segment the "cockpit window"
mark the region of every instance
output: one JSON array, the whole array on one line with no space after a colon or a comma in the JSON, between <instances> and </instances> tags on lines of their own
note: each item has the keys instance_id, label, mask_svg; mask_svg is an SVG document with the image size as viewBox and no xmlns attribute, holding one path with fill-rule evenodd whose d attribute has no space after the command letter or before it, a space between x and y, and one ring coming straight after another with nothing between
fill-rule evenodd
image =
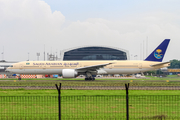
<instances>
[{"instance_id":1,"label":"cockpit window","mask_svg":"<svg viewBox=\"0 0 180 120\"><path fill-rule=\"evenodd\" d=\"M8 66L11 67L13 67L13 65Z\"/></svg>"}]
</instances>

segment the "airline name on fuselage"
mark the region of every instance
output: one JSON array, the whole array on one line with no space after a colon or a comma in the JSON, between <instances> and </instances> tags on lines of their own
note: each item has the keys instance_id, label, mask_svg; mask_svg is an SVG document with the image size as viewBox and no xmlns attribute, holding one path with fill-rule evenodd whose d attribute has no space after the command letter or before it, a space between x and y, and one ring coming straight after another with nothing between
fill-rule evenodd
<instances>
[{"instance_id":1,"label":"airline name on fuselage","mask_svg":"<svg viewBox=\"0 0 180 120\"><path fill-rule=\"evenodd\" d=\"M66 63L33 63L33 65L66 65L64 66L69 65L79 65L79 62L73 63L68 63L64 62ZM27 66L27 63L26 64Z\"/></svg>"}]
</instances>

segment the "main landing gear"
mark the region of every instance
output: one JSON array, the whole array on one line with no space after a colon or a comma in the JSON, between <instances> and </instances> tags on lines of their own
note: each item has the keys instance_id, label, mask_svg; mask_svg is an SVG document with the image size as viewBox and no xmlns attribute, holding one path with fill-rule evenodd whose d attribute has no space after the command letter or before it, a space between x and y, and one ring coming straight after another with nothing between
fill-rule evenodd
<instances>
[{"instance_id":1,"label":"main landing gear","mask_svg":"<svg viewBox=\"0 0 180 120\"><path fill-rule=\"evenodd\" d=\"M85 81L94 81L95 79L96 78L92 77L92 74L90 72L86 72L86 76Z\"/></svg>"},{"instance_id":2,"label":"main landing gear","mask_svg":"<svg viewBox=\"0 0 180 120\"><path fill-rule=\"evenodd\" d=\"M88 77L90 78L85 78L85 81L94 81L96 79L93 77Z\"/></svg>"}]
</instances>

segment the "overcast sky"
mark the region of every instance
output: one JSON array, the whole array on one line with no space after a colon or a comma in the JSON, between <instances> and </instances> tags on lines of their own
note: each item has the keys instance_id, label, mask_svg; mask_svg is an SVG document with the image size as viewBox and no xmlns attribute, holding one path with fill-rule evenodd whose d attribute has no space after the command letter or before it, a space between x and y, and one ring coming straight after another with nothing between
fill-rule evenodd
<instances>
[{"instance_id":1,"label":"overcast sky","mask_svg":"<svg viewBox=\"0 0 180 120\"><path fill-rule=\"evenodd\" d=\"M174 59L180 59L180 6L180 0L0 0L0 60L4 59L8 61L23 61L28 59L28 52L30 60L37 60L36 52L41 52L40 60L43 60L44 56L43 57L44 46L45 44L45 51L51 53L61 53L58 51L81 46L91 46L89 45L117 47L128 50L130 54L131 59L142 59L143 55L143 52L140 52L143 47L143 41L144 41L144 58L149 54L165 39L171 39L170 43L165 56L164 61L168 61ZM148 48L146 52L146 43L148 40ZM2 54L3 50L4 45L4 54ZM138 57L134 57L136 54Z\"/></svg>"}]
</instances>

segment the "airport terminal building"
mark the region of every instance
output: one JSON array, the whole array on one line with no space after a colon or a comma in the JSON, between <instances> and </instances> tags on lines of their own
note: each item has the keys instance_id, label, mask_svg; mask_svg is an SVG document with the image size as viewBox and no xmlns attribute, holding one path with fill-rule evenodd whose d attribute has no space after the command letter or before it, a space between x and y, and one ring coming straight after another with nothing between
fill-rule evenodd
<instances>
[{"instance_id":1,"label":"airport terminal building","mask_svg":"<svg viewBox=\"0 0 180 120\"><path fill-rule=\"evenodd\" d=\"M119 48L110 47L104 46L83 46L79 47L69 49L63 50L62 49L60 56L60 60L65 61L82 60L129 60L129 52L126 50Z\"/></svg>"}]
</instances>

